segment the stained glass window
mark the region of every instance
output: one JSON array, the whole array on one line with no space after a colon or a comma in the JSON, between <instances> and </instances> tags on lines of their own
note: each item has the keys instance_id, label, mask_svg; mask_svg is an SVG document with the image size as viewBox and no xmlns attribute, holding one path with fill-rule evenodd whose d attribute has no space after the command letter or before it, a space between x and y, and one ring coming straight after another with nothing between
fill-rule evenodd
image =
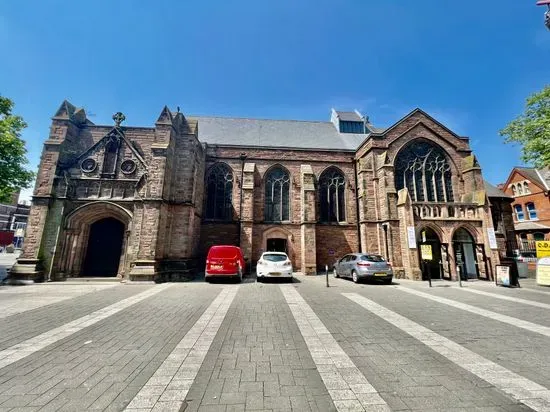
<instances>
[{"instance_id":1,"label":"stained glass window","mask_svg":"<svg viewBox=\"0 0 550 412\"><path fill-rule=\"evenodd\" d=\"M211 168L207 176L207 181L206 218L220 220L232 220L233 214L232 201L233 179L233 174L231 168L227 165L222 163L218 163Z\"/></svg>"},{"instance_id":2,"label":"stained glass window","mask_svg":"<svg viewBox=\"0 0 550 412\"><path fill-rule=\"evenodd\" d=\"M407 188L411 197L412 201L452 202L454 198L453 193L451 166L449 161L443 150L439 147L427 141L421 140L413 143L409 145L399 153L395 162L395 184L397 189Z\"/></svg>"},{"instance_id":3,"label":"stained glass window","mask_svg":"<svg viewBox=\"0 0 550 412\"><path fill-rule=\"evenodd\" d=\"M290 220L289 215L290 191L290 177L287 171L286 171L280 167L277 167L269 171L265 179L265 198L264 217L266 221L273 222L287 221Z\"/></svg>"},{"instance_id":4,"label":"stained glass window","mask_svg":"<svg viewBox=\"0 0 550 412\"><path fill-rule=\"evenodd\" d=\"M320 215L321 222L342 222L346 220L345 207L345 178L342 172L335 168L329 168L323 172L319 180Z\"/></svg>"}]
</instances>

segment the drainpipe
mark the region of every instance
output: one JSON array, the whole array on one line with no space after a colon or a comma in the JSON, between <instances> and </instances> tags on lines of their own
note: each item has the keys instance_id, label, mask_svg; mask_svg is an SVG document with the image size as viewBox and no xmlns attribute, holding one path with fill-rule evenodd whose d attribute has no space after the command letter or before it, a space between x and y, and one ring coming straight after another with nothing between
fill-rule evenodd
<instances>
[{"instance_id":1,"label":"drainpipe","mask_svg":"<svg viewBox=\"0 0 550 412\"><path fill-rule=\"evenodd\" d=\"M242 218L243 193L243 185L244 167L244 163L247 157L246 153L241 153L239 159L240 157L241 163L240 185L240 194L239 198L240 203L239 208L239 214L238 235L238 245L240 248L241 242Z\"/></svg>"},{"instance_id":2,"label":"drainpipe","mask_svg":"<svg viewBox=\"0 0 550 412\"><path fill-rule=\"evenodd\" d=\"M356 214L357 224L358 240L358 244L359 252L363 251L362 250L361 230L360 223L360 219L359 196L358 178L357 171L357 161L355 158L351 158L354 165L354 170L355 192L355 198Z\"/></svg>"}]
</instances>

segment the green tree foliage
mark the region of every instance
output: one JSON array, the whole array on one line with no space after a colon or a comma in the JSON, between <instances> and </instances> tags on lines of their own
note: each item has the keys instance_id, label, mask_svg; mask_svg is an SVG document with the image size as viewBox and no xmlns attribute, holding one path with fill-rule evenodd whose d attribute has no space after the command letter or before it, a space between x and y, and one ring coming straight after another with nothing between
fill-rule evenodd
<instances>
[{"instance_id":1,"label":"green tree foliage","mask_svg":"<svg viewBox=\"0 0 550 412\"><path fill-rule=\"evenodd\" d=\"M27 152L24 141L20 138L21 132L27 125L21 116L12 114L13 102L9 99L0 95L0 202L5 202L9 201L13 193L19 189L29 187L34 177L34 173L26 169L24 165L28 164L28 160L26 156Z\"/></svg>"},{"instance_id":2,"label":"green tree foliage","mask_svg":"<svg viewBox=\"0 0 550 412\"><path fill-rule=\"evenodd\" d=\"M530 96L527 100L526 105L525 112L507 125L505 128L500 131L500 135L505 137L505 143L518 143L522 145L522 160L528 163L531 163L540 168L550 165L550 85L547 85L543 90Z\"/></svg>"}]
</instances>

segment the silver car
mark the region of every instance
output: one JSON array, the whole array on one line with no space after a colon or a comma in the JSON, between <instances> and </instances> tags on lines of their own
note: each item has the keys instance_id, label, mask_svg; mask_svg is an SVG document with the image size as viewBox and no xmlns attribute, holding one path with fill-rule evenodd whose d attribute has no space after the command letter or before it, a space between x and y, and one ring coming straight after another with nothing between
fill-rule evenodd
<instances>
[{"instance_id":1,"label":"silver car","mask_svg":"<svg viewBox=\"0 0 550 412\"><path fill-rule=\"evenodd\" d=\"M368 278L380 280L386 284L392 284L393 272L390 264L381 256L376 254L362 253L353 253L346 255L337 261L336 261L333 268L335 277L349 277L356 283Z\"/></svg>"}]
</instances>

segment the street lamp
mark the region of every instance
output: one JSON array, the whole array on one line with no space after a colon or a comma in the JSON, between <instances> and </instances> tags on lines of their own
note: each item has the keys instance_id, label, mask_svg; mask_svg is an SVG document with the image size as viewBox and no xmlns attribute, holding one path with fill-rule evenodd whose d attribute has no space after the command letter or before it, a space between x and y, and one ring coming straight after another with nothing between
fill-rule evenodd
<instances>
[{"instance_id":1,"label":"street lamp","mask_svg":"<svg viewBox=\"0 0 550 412\"><path fill-rule=\"evenodd\" d=\"M540 6L546 5L548 9L545 13L545 23L546 27L550 30L550 0L538 0L536 4Z\"/></svg>"},{"instance_id":2,"label":"street lamp","mask_svg":"<svg viewBox=\"0 0 550 412\"><path fill-rule=\"evenodd\" d=\"M241 161L241 165L240 186L240 192L239 201L240 199L239 211L238 244L239 248L241 244L242 217L243 194L243 185L244 167L244 163L247 157L247 153L241 153L239 157Z\"/></svg>"}]
</instances>

